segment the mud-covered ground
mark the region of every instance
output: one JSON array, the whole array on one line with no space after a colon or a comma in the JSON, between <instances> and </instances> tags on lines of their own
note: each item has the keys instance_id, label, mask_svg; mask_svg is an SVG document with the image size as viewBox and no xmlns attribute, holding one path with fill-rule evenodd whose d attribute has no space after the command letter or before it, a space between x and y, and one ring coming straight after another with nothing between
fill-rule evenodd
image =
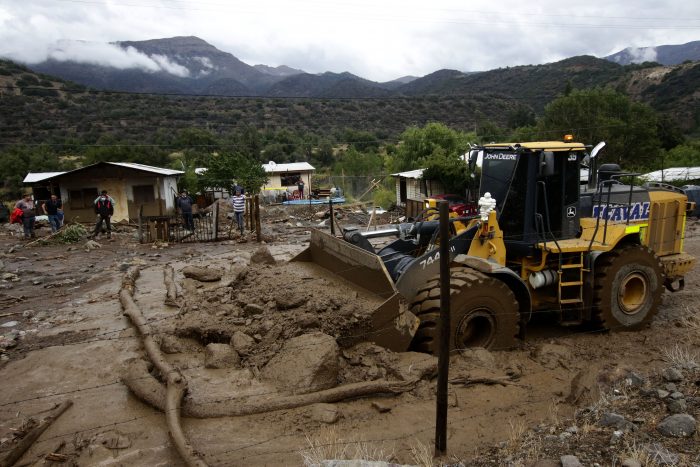
<instances>
[{"instance_id":1,"label":"mud-covered ground","mask_svg":"<svg viewBox=\"0 0 700 467\"><path fill-rule=\"evenodd\" d=\"M286 393L289 389L265 378L265 366L282 351L286 342L309 333L323 333L339 339L337 384L402 378L433 362L433 357L396 354L370 344L344 345L342 336L367 334L362 326L367 308L377 301L288 261L308 243L308 228L325 222L314 208L285 211L274 207L264 213L264 238L275 265L256 254L261 244L236 237L219 243L138 245L130 227L121 227L111 241L97 240L101 247L87 250L84 243L23 246L15 231L0 225L0 348L0 441L7 448L49 410L67 399L75 404L52 424L21 460L22 464L48 465L47 453L67 465L183 465L170 442L163 413L133 396L120 378L127 362L145 357L141 342L122 310L118 296L123 274L131 267L140 267L134 299L152 327L169 361L179 367L190 383L187 401L234 401ZM508 352L466 351L451 358L447 450L444 463L473 465L557 465L563 455L575 455L583 465L618 465L636 458L643 465L700 465L700 435L674 437L660 433L658 425L672 413L700 418L700 270L687 275L685 291L665 293L659 313L649 328L638 332L609 334L583 329L562 329L547 321L533 324L520 348ZM183 420L184 430L195 448L210 465L299 465L324 458L363 458L426 465L431 456L435 426L435 379L427 376L403 394L375 396L242 416ZM208 368L206 344L231 344L234 333L251 339L231 368ZM172 266L179 293L177 306L165 305L164 267ZM218 281L204 282L183 276L187 266L206 268L222 274ZM686 251L700 257L700 224L689 222ZM343 225L368 220L366 214L346 213Z\"/></svg>"}]
</instances>

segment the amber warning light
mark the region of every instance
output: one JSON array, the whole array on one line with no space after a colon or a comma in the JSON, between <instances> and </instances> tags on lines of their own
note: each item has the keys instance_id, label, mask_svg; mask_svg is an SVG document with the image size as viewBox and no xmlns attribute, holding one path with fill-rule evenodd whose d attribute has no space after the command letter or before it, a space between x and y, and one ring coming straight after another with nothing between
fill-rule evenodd
<instances>
[{"instance_id":1,"label":"amber warning light","mask_svg":"<svg viewBox=\"0 0 700 467\"><path fill-rule=\"evenodd\" d=\"M573 135L569 134L565 135L564 136L564 142L570 143L568 142L573 142L574 138Z\"/></svg>"}]
</instances>

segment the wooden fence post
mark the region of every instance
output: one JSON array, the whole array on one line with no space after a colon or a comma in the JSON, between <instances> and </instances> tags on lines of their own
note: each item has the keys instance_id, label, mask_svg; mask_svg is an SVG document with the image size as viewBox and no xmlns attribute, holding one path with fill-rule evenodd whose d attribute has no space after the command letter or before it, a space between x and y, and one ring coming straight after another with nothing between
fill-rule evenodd
<instances>
[{"instance_id":1,"label":"wooden fence post","mask_svg":"<svg viewBox=\"0 0 700 467\"><path fill-rule=\"evenodd\" d=\"M255 220L255 226L256 230L257 242L261 242L262 238L261 229L260 215L259 200L259 195L255 195L254 203L255 205L255 210L254 214Z\"/></svg>"}]
</instances>

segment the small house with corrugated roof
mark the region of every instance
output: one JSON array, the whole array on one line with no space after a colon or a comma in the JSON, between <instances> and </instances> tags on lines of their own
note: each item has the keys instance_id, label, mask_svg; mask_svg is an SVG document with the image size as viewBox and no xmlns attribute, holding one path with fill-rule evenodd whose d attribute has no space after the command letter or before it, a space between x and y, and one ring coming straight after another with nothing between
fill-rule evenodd
<instances>
[{"instance_id":1,"label":"small house with corrugated roof","mask_svg":"<svg viewBox=\"0 0 700 467\"><path fill-rule=\"evenodd\" d=\"M103 189L115 200L113 221L117 222L132 219L138 219L139 215L148 216L168 215L175 213L175 199L177 195L177 181L184 171L155 167L137 163L119 162L100 162L67 172L28 173L23 183L31 187L37 203L50 198L50 194L56 194L62 200L66 219L85 222L94 220L94 201Z\"/></svg>"},{"instance_id":2,"label":"small house with corrugated roof","mask_svg":"<svg viewBox=\"0 0 700 467\"><path fill-rule=\"evenodd\" d=\"M300 181L303 181L304 185L305 196L312 192L312 175L315 171L315 168L307 162L283 163L278 164L272 161L262 165L268 177L267 183L263 186L263 190L266 197L272 196L289 191L293 192L297 190Z\"/></svg>"}]
</instances>

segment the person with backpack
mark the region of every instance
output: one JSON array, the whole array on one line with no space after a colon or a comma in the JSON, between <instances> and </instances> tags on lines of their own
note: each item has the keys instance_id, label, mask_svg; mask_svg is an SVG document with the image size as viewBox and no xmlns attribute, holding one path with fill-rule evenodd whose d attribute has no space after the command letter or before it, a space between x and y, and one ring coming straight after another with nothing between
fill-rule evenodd
<instances>
[{"instance_id":1,"label":"person with backpack","mask_svg":"<svg viewBox=\"0 0 700 467\"><path fill-rule=\"evenodd\" d=\"M25 193L23 199L19 200L15 205L15 209L19 209L23 212L21 217L23 226L25 240L35 238L34 226L35 222L34 204L31 193Z\"/></svg>"},{"instance_id":2,"label":"person with backpack","mask_svg":"<svg viewBox=\"0 0 700 467\"><path fill-rule=\"evenodd\" d=\"M101 195L95 199L94 204L95 212L98 216L98 218L92 236L94 239L101 232L103 221L106 225L107 233L107 237L111 239L111 223L110 219L114 212L114 206L115 202L114 199L109 196L107 190L102 190Z\"/></svg>"}]
</instances>

